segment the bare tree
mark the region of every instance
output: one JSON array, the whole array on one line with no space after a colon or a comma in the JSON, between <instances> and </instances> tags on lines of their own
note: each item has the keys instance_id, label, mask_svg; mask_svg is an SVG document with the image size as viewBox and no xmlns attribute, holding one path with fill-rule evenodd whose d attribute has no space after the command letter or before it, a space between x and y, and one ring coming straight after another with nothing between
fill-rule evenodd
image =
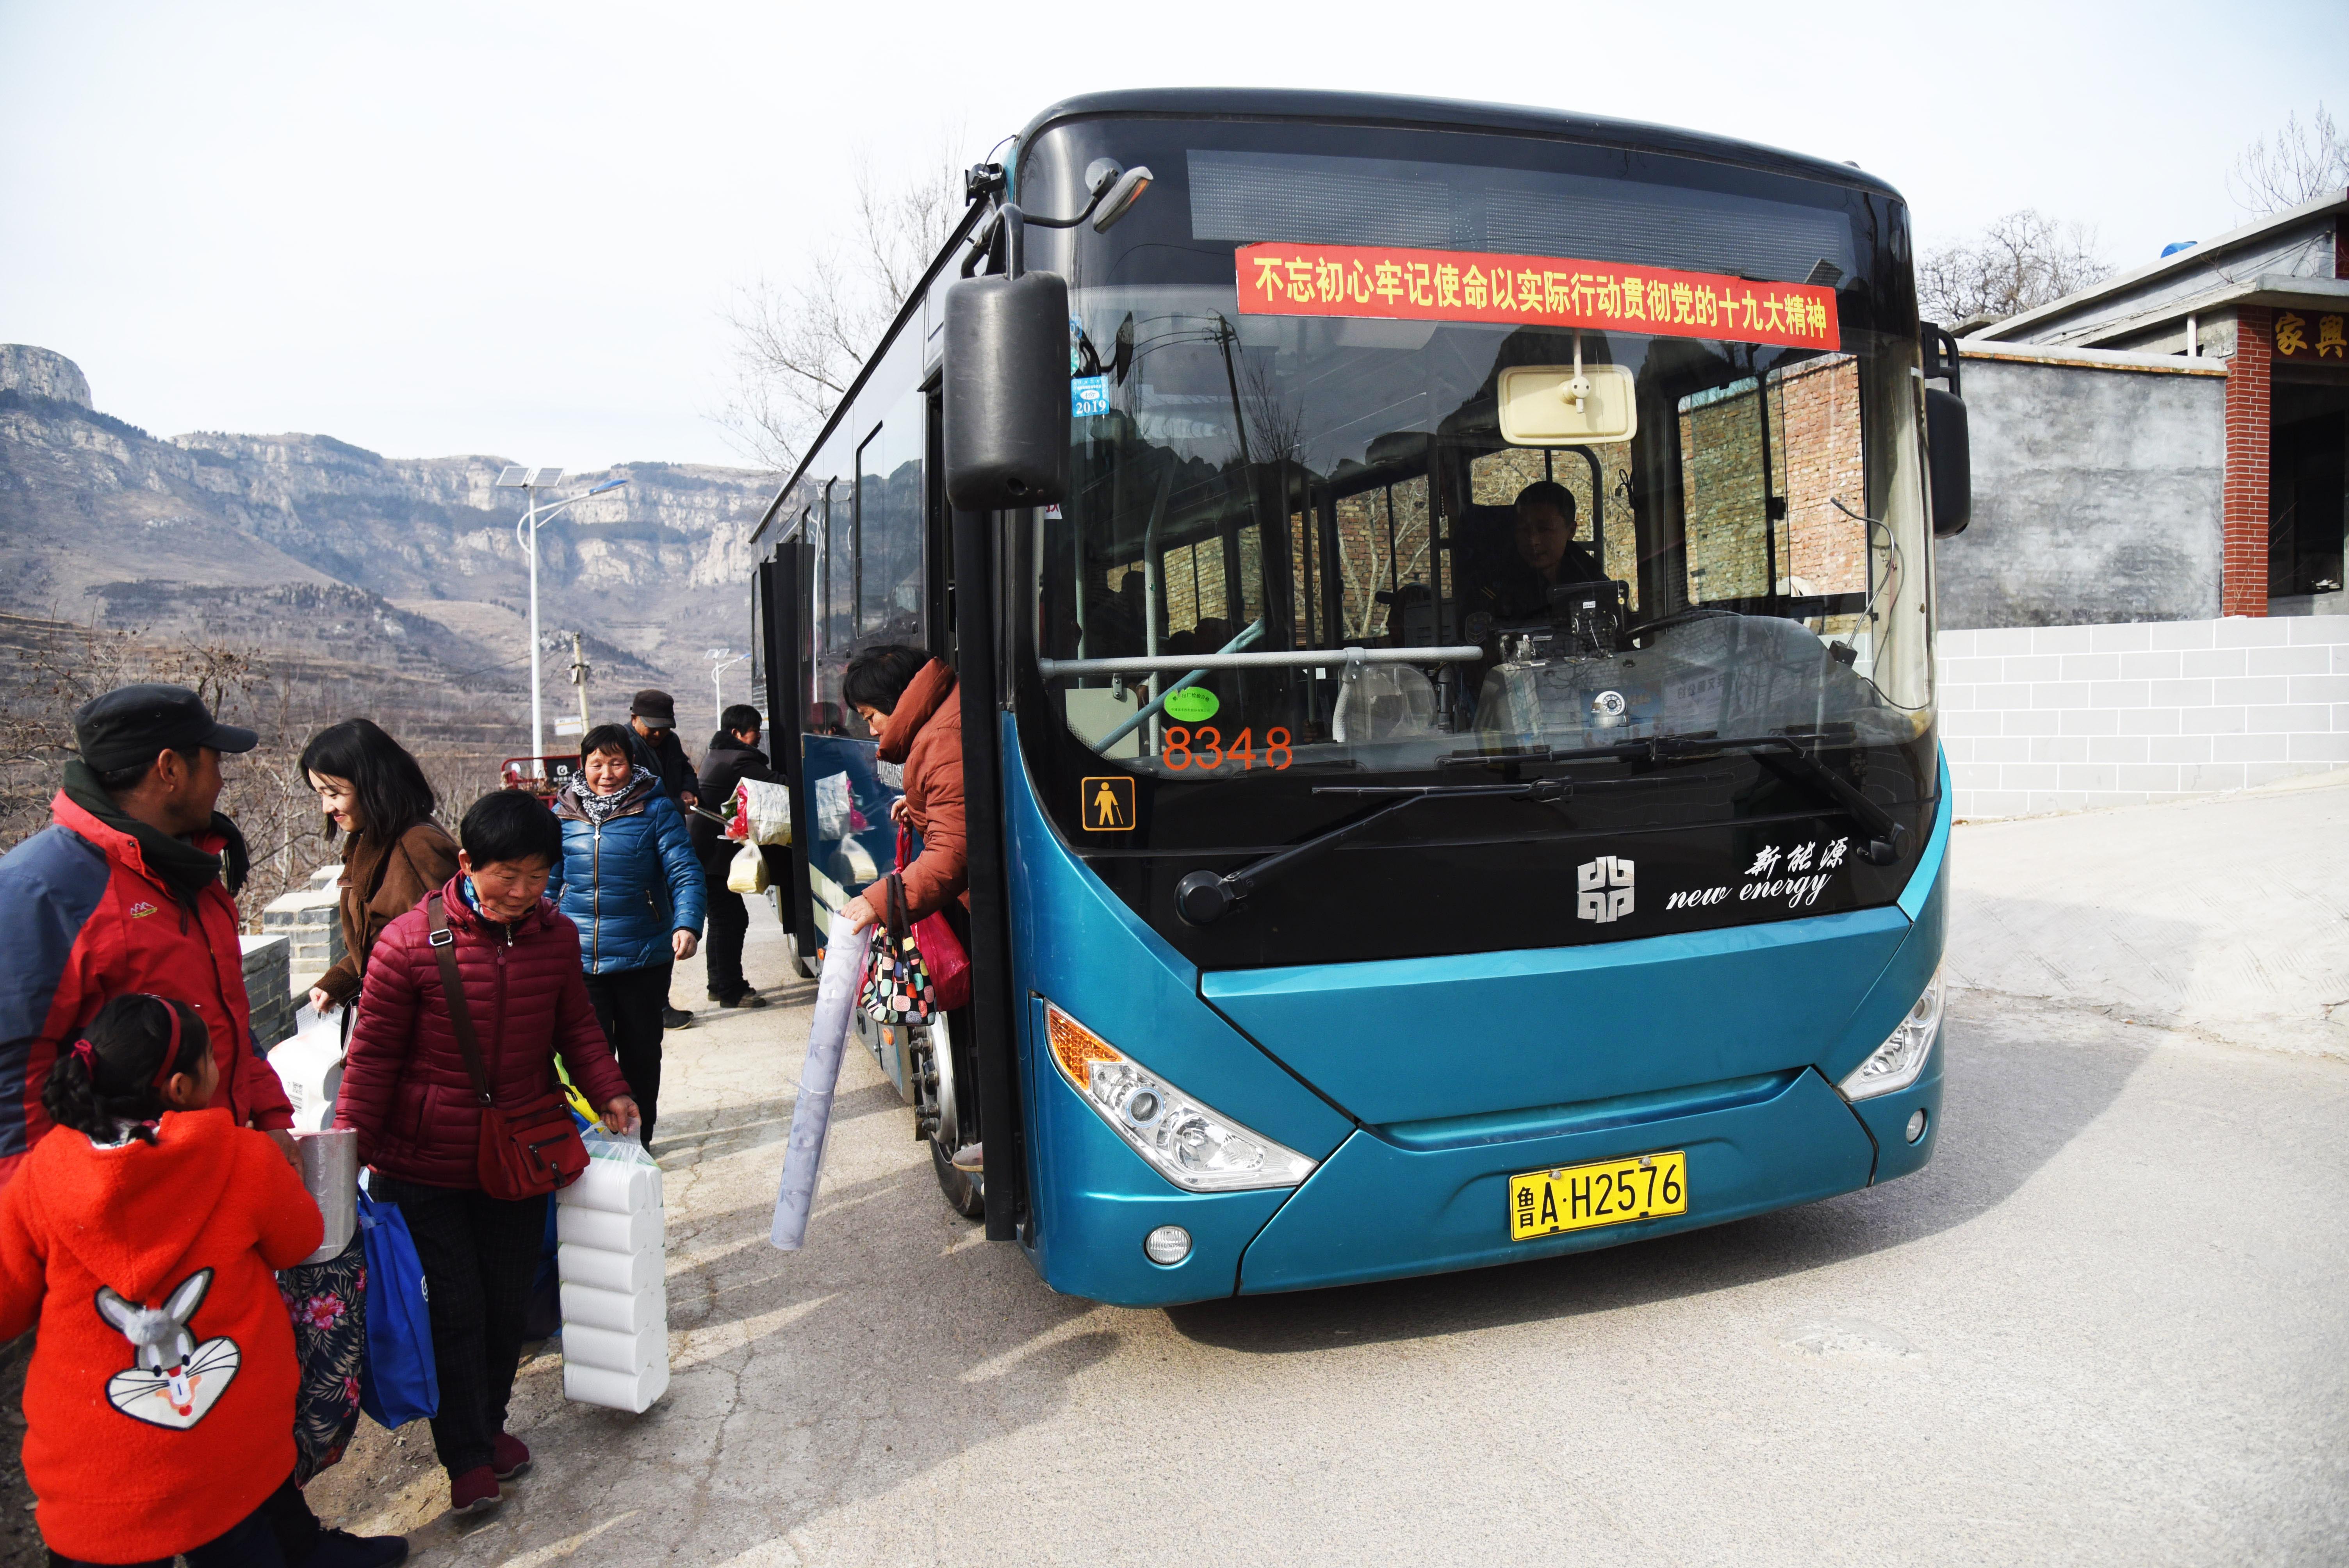
<instances>
[{"instance_id":1,"label":"bare tree","mask_svg":"<svg viewBox=\"0 0 2349 1568\"><path fill-rule=\"evenodd\" d=\"M2255 140L2240 154L2227 179L2230 197L2246 211L2257 216L2282 211L2324 195L2340 195L2349 185L2349 141L2343 139L2326 108L2320 102L2305 127L2291 113L2271 140L2265 136Z\"/></svg>"},{"instance_id":2,"label":"bare tree","mask_svg":"<svg viewBox=\"0 0 2349 1568\"><path fill-rule=\"evenodd\" d=\"M1920 313L1928 319L1952 325L1978 317L2002 318L2041 305L2098 283L2112 271L2099 257L2095 230L2077 223L2061 224L2033 209L2023 209L1993 221L1973 241L1945 243L1923 253L1917 267Z\"/></svg>"},{"instance_id":3,"label":"bare tree","mask_svg":"<svg viewBox=\"0 0 2349 1568\"><path fill-rule=\"evenodd\" d=\"M823 426L946 240L964 208L960 173L948 155L932 168L895 185L860 169L848 235L811 260L802 277L785 285L764 278L741 289L726 316L734 336L735 391L719 420L740 449L765 467L789 470Z\"/></svg>"}]
</instances>

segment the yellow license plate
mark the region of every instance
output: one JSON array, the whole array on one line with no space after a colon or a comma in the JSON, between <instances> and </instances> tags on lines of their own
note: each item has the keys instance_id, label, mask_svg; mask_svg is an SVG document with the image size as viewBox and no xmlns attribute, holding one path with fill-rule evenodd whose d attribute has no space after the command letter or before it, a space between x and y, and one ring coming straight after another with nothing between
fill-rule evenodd
<instances>
[{"instance_id":1,"label":"yellow license plate","mask_svg":"<svg viewBox=\"0 0 2349 1568\"><path fill-rule=\"evenodd\" d=\"M1513 1241L1687 1212L1686 1151L1673 1150L1521 1174L1509 1179L1508 1223Z\"/></svg>"}]
</instances>

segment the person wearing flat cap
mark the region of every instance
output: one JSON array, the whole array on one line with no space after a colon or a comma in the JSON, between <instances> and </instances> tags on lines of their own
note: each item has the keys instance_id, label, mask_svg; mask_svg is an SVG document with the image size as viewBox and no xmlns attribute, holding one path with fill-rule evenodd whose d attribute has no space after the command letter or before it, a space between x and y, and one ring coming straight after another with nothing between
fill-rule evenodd
<instances>
[{"instance_id":1,"label":"person wearing flat cap","mask_svg":"<svg viewBox=\"0 0 2349 1568\"><path fill-rule=\"evenodd\" d=\"M676 734L675 699L669 693L649 687L633 694L627 734L634 750L633 765L657 782L657 788L678 806L680 811L688 812L698 802L696 768ZM664 1026L671 1030L691 1026L692 1013L665 1003L662 1009Z\"/></svg>"},{"instance_id":2,"label":"person wearing flat cap","mask_svg":"<svg viewBox=\"0 0 2349 1568\"><path fill-rule=\"evenodd\" d=\"M0 1081L13 1090L0 1104L0 1186L50 1126L40 1101L49 1069L109 999L142 992L191 1005L207 1025L219 1074L211 1109L227 1109L236 1123L272 1132L291 1157L292 1107L276 1074L254 1049L234 897L247 873L246 846L235 824L214 809L222 786L221 756L250 751L259 741L254 730L218 723L195 693L176 686L144 684L118 688L84 705L74 716L78 758L67 762L49 827L0 857L0 929L9 935L9 961L0 977Z\"/></svg>"},{"instance_id":3,"label":"person wearing flat cap","mask_svg":"<svg viewBox=\"0 0 2349 1568\"><path fill-rule=\"evenodd\" d=\"M637 753L636 764L659 781L659 786L682 810L697 804L695 767L676 734L675 703L670 694L654 688L636 692L631 701L629 730Z\"/></svg>"}]
</instances>

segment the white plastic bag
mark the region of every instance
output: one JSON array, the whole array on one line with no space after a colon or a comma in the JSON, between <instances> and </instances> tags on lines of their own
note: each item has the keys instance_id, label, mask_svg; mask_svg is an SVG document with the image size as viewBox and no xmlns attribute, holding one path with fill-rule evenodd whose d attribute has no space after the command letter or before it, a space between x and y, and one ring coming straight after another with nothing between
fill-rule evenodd
<instances>
[{"instance_id":1,"label":"white plastic bag","mask_svg":"<svg viewBox=\"0 0 2349 1568\"><path fill-rule=\"evenodd\" d=\"M728 890L737 894L749 895L764 893L769 881L766 864L759 846L746 843L736 854L730 863L727 882Z\"/></svg>"},{"instance_id":2,"label":"white plastic bag","mask_svg":"<svg viewBox=\"0 0 2349 1568\"><path fill-rule=\"evenodd\" d=\"M736 816L745 828L747 841L752 844L787 846L792 842L791 805L787 784L743 779L738 785L735 798Z\"/></svg>"}]
</instances>

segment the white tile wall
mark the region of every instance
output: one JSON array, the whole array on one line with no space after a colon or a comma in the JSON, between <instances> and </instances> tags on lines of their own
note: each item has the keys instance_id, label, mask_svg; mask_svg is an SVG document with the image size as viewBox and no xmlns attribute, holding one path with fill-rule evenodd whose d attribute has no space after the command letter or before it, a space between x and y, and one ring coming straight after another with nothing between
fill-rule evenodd
<instances>
[{"instance_id":1,"label":"white tile wall","mask_svg":"<svg viewBox=\"0 0 2349 1568\"><path fill-rule=\"evenodd\" d=\"M2243 788L2293 775L2349 766L2349 615L2294 617L1942 632L1937 645L1941 734L1953 778L1956 816L1981 819L2129 804Z\"/></svg>"}]
</instances>

